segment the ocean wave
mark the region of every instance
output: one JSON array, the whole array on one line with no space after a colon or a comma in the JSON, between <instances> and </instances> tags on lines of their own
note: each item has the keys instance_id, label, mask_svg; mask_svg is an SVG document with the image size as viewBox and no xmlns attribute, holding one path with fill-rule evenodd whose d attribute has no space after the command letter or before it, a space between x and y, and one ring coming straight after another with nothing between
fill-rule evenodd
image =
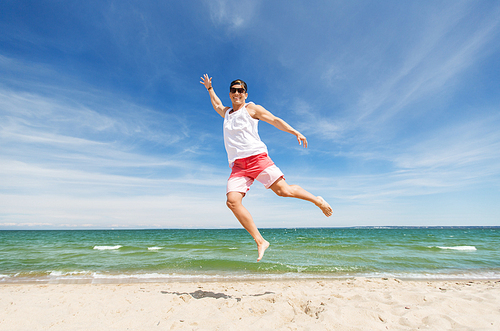
<instances>
[{"instance_id":1,"label":"ocean wave","mask_svg":"<svg viewBox=\"0 0 500 331\"><path fill-rule=\"evenodd\" d=\"M148 247L148 250L151 251L155 251L163 249L165 247Z\"/></svg>"},{"instance_id":2,"label":"ocean wave","mask_svg":"<svg viewBox=\"0 0 500 331\"><path fill-rule=\"evenodd\" d=\"M120 245L116 245L114 246L94 246L93 249L96 250L117 250L121 248L122 247L124 247Z\"/></svg>"},{"instance_id":3,"label":"ocean wave","mask_svg":"<svg viewBox=\"0 0 500 331\"><path fill-rule=\"evenodd\" d=\"M436 247L445 250L450 250L467 251L475 251L478 249L474 246L456 246L450 247L442 246L438 246Z\"/></svg>"}]
</instances>

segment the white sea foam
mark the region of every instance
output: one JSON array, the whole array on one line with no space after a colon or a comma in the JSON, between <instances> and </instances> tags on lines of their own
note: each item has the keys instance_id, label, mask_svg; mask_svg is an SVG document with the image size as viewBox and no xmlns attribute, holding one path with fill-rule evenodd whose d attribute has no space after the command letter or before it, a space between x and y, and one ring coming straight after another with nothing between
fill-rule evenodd
<instances>
[{"instance_id":1,"label":"white sea foam","mask_svg":"<svg viewBox=\"0 0 500 331\"><path fill-rule=\"evenodd\" d=\"M88 271L69 271L65 272L61 271L51 271L49 275L49 276L54 277L65 277L76 276L80 276L84 275L87 276L92 274L92 272Z\"/></svg>"},{"instance_id":2,"label":"white sea foam","mask_svg":"<svg viewBox=\"0 0 500 331\"><path fill-rule=\"evenodd\" d=\"M123 246L119 245L115 245L117 246L94 246L93 249L98 250L117 250L121 248Z\"/></svg>"},{"instance_id":3,"label":"white sea foam","mask_svg":"<svg viewBox=\"0 0 500 331\"><path fill-rule=\"evenodd\" d=\"M155 273L113 274L98 273L98 272L92 274L93 282L97 283L104 282L145 282L168 281L178 281L182 282L187 281L207 281L230 280L268 280L291 279L340 279L361 277L372 278L393 278L413 280L437 280L460 279L475 280L498 279L500 273L492 271L490 272L483 272L475 273L471 272L457 273L379 273L349 273L321 275L297 272L289 272L281 274L228 273L201 274Z\"/></svg>"},{"instance_id":4,"label":"white sea foam","mask_svg":"<svg viewBox=\"0 0 500 331\"><path fill-rule=\"evenodd\" d=\"M475 251L477 250L475 246L458 246L448 247L438 246L438 248L445 250L450 250L467 251Z\"/></svg>"},{"instance_id":5,"label":"white sea foam","mask_svg":"<svg viewBox=\"0 0 500 331\"><path fill-rule=\"evenodd\" d=\"M96 272L94 273L93 274L93 278L98 279L165 279L170 278L173 276L171 274L153 273L148 273L140 274L142 273L134 274L104 274Z\"/></svg>"},{"instance_id":6,"label":"white sea foam","mask_svg":"<svg viewBox=\"0 0 500 331\"><path fill-rule=\"evenodd\" d=\"M229 280L233 280L237 279L242 280L254 280L277 279L292 279L297 278L304 279L313 278L311 279L319 278L315 275L311 274L287 273L283 274L264 274L230 273L226 274L222 273L208 274L193 274L161 273L127 274L105 274L96 272L92 276L93 282L98 283L103 282L118 282L122 281L131 282L145 282L168 281L177 281L181 282L198 281L208 281ZM341 278L337 276L333 278Z\"/></svg>"},{"instance_id":7,"label":"white sea foam","mask_svg":"<svg viewBox=\"0 0 500 331\"><path fill-rule=\"evenodd\" d=\"M118 284L123 283L164 282L216 281L231 280L265 280L308 279L348 279L360 277L367 278L380 278L384 279L391 278L411 280L483 280L498 279L500 276L500 272L496 271L480 272L434 273L389 273L381 272L326 274L315 274L296 272L289 272L281 274L266 273L262 274L248 273L221 273L199 274L167 273L126 273L118 274L82 271L73 271L67 272L53 271L49 275L33 277L0 275L6 278L0 278L0 283L14 283L33 282L58 284L67 283L90 283L101 284L114 283Z\"/></svg>"},{"instance_id":8,"label":"white sea foam","mask_svg":"<svg viewBox=\"0 0 500 331\"><path fill-rule=\"evenodd\" d=\"M151 251L155 251L163 249L163 247L148 247L148 250Z\"/></svg>"}]
</instances>

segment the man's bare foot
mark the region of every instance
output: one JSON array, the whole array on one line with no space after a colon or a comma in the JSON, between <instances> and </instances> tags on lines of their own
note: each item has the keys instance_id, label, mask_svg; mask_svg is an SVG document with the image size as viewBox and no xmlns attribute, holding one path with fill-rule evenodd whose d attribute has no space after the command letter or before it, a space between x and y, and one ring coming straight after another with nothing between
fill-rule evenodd
<instances>
[{"instance_id":1,"label":"man's bare foot","mask_svg":"<svg viewBox=\"0 0 500 331\"><path fill-rule=\"evenodd\" d=\"M316 197L321 200L319 205L317 205L323 212L327 217L331 216L333 213L333 211L330 205L320 196Z\"/></svg>"},{"instance_id":2,"label":"man's bare foot","mask_svg":"<svg viewBox=\"0 0 500 331\"><path fill-rule=\"evenodd\" d=\"M259 262L262 258L266 249L270 246L269 242L264 240L264 242L260 244L257 244L258 248L258 257L257 262Z\"/></svg>"}]
</instances>

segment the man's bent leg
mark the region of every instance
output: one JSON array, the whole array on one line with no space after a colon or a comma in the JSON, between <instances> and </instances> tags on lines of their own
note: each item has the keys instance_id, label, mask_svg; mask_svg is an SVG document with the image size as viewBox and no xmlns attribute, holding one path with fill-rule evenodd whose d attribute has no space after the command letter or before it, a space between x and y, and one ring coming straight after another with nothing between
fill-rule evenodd
<instances>
[{"instance_id":1,"label":"man's bent leg","mask_svg":"<svg viewBox=\"0 0 500 331\"><path fill-rule=\"evenodd\" d=\"M242 204L242 200L245 194L240 192L233 192L235 191L227 193L227 205L231 210L240 223L250 234L254 239L257 245L258 249L258 257L257 261L261 260L264 254L265 250L269 247L269 243L263 238L255 224L251 215L248 211Z\"/></svg>"},{"instance_id":2,"label":"man's bent leg","mask_svg":"<svg viewBox=\"0 0 500 331\"><path fill-rule=\"evenodd\" d=\"M298 198L304 200L309 201L313 203L320 208L327 217L331 216L333 213L333 211L329 204L320 196L315 196L307 191L301 187L297 185L290 185L286 182L284 178L280 178L274 183L270 187L278 196L285 197L289 197Z\"/></svg>"}]
</instances>

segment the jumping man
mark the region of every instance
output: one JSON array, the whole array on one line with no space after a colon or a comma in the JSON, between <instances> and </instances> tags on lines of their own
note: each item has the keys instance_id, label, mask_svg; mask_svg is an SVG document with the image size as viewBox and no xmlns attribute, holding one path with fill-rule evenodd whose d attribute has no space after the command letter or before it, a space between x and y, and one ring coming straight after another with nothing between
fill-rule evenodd
<instances>
[{"instance_id":1,"label":"jumping man","mask_svg":"<svg viewBox=\"0 0 500 331\"><path fill-rule=\"evenodd\" d=\"M212 86L212 80L206 73L201 79L200 83L204 85L209 93L213 107L218 114L224 118L223 130L224 134L224 141L230 167L232 171L227 183L227 205L241 224L250 234L256 242L258 250L257 262L261 260L265 251L270 245L262 236L256 226L250 213L242 204L242 200L255 179L263 184L266 188L274 191L278 196L299 198L313 203L320 208L327 217L331 216L333 212L329 204L320 196L315 196L297 185L289 185L285 180L282 172L269 157L267 148L258 135L258 121L261 120L270 124L281 130L292 134L296 136L299 144L307 149L307 138L283 120L275 116L263 107L250 102L246 104L247 94L247 84L241 80L231 81L229 94L233 107L225 107L215 92Z\"/></svg>"}]
</instances>

